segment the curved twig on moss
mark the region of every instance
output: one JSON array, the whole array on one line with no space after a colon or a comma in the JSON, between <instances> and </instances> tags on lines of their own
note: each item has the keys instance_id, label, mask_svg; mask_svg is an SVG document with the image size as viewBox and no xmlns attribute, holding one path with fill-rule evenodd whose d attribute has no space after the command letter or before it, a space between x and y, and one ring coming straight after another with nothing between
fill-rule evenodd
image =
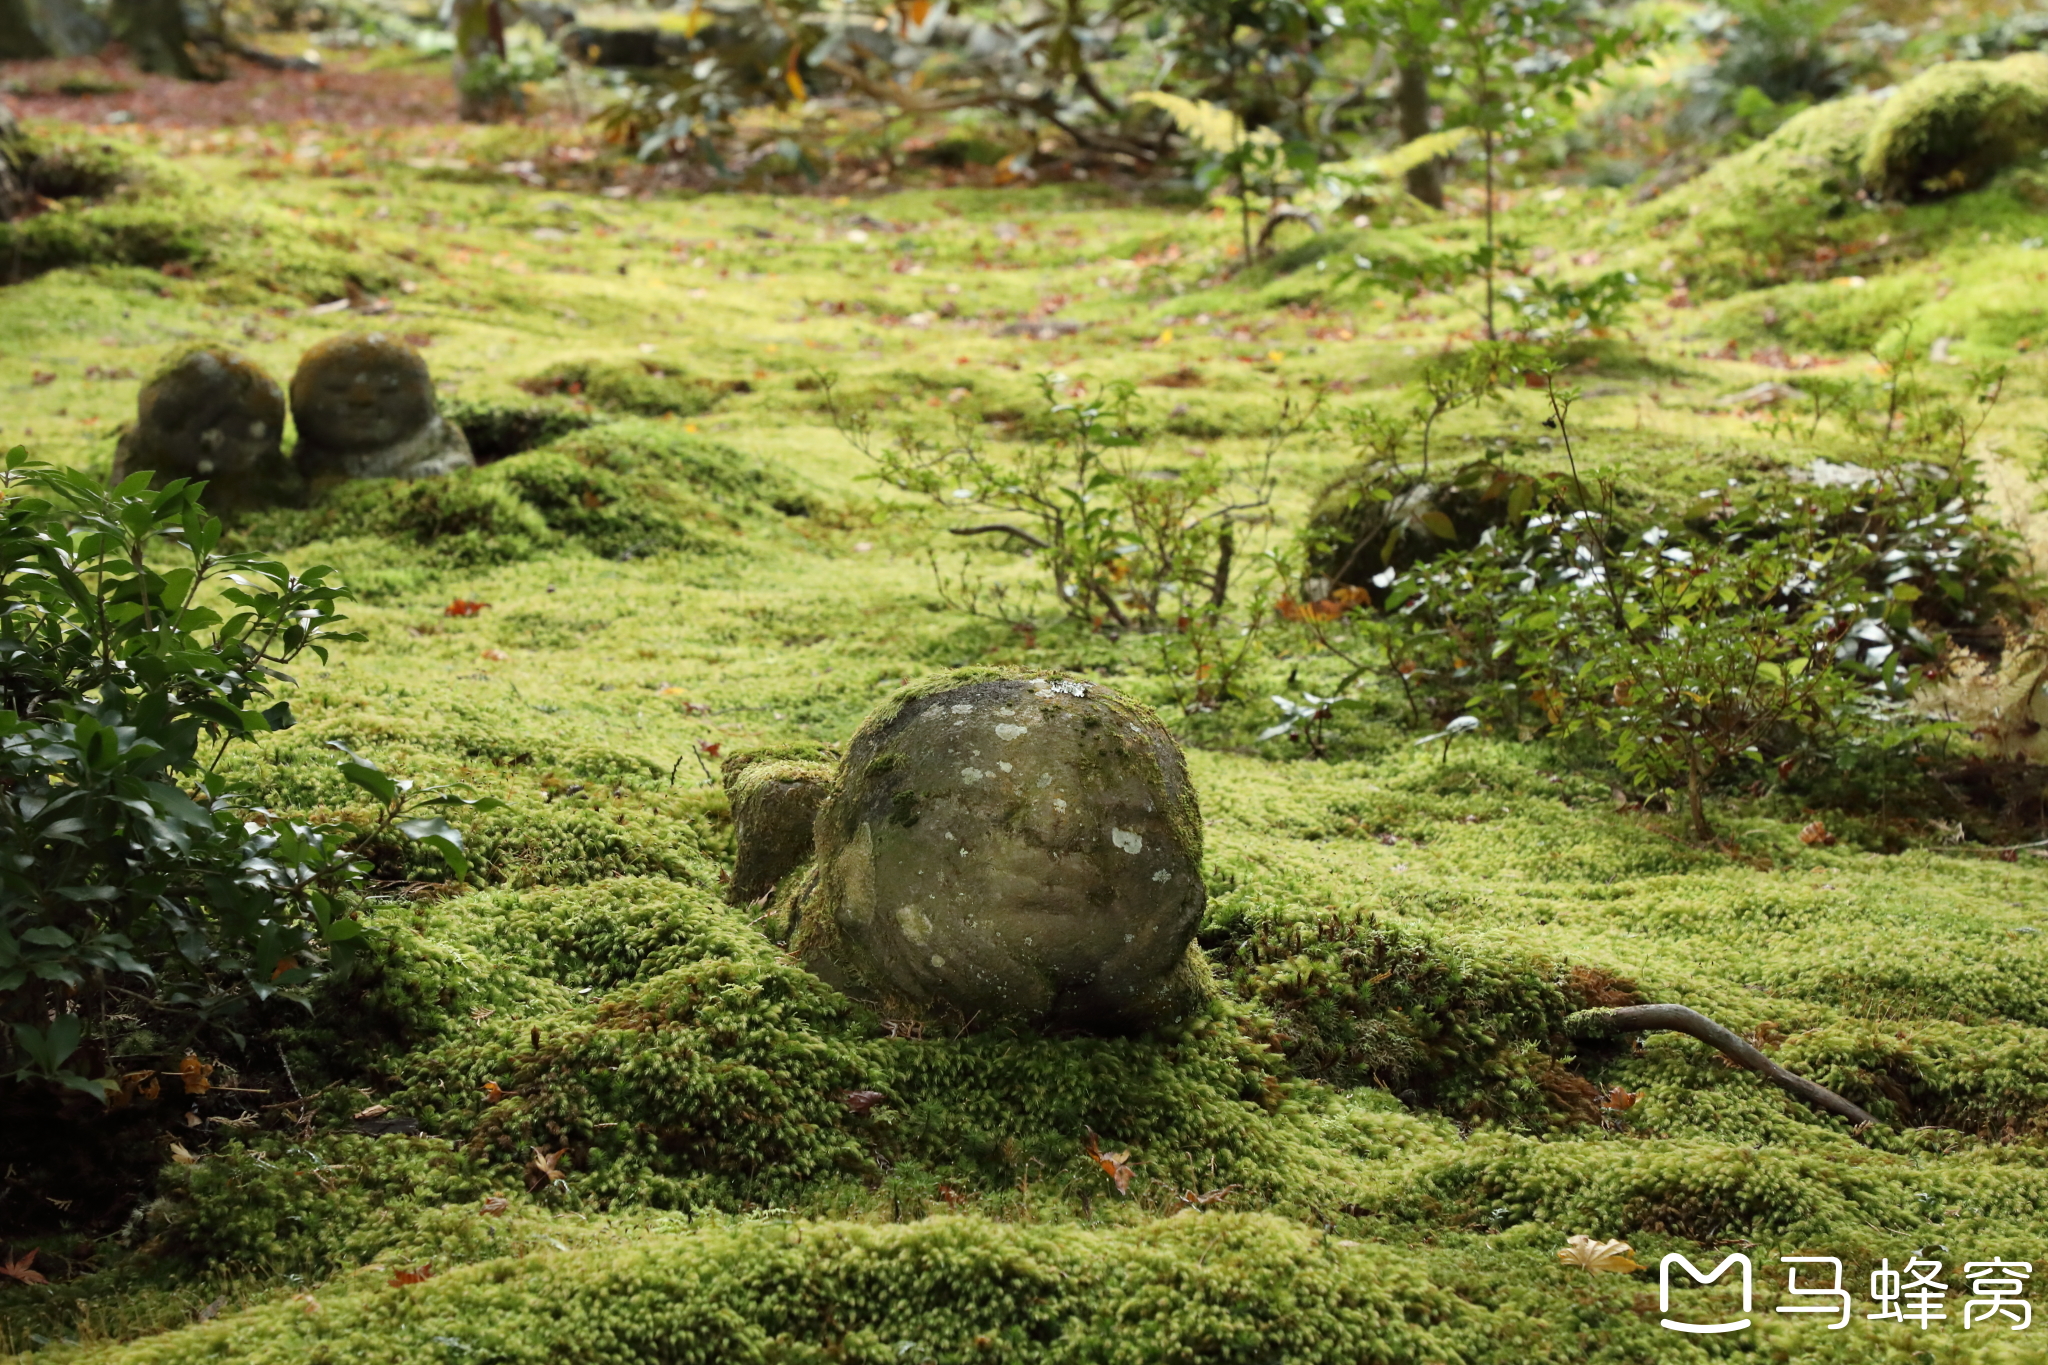
<instances>
[{"instance_id":1,"label":"curved twig on moss","mask_svg":"<svg viewBox=\"0 0 2048 1365\"><path fill-rule=\"evenodd\" d=\"M1797 1097L1821 1109L1844 1118L1858 1127L1874 1126L1878 1121L1864 1110L1825 1087L1781 1067L1747 1040L1689 1007L1672 1004L1645 1004L1615 1008L1584 1010L1571 1015L1564 1023L1567 1033L1582 1037L1616 1036L1632 1032L1659 1030L1680 1032L1700 1040Z\"/></svg>"}]
</instances>

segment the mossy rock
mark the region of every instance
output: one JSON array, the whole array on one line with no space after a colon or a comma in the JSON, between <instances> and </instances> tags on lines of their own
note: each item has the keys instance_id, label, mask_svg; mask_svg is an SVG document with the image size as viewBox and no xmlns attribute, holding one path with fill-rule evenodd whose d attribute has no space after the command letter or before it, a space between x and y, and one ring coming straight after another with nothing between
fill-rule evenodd
<instances>
[{"instance_id":1,"label":"mossy rock","mask_svg":"<svg viewBox=\"0 0 2048 1365\"><path fill-rule=\"evenodd\" d=\"M443 419L426 362L408 342L381 332L333 337L314 346L303 356L291 384L291 406L300 441L294 457L303 476L313 481L343 478L432 478L475 465L462 431Z\"/></svg>"},{"instance_id":2,"label":"mossy rock","mask_svg":"<svg viewBox=\"0 0 2048 1365\"><path fill-rule=\"evenodd\" d=\"M1992 62L1957 62L1937 65L1904 84L1883 105L1871 129L1860 169L1864 179L1892 198L1930 198L1979 187L1999 171L2048 147L2048 53L2023 53Z\"/></svg>"},{"instance_id":3,"label":"mossy rock","mask_svg":"<svg viewBox=\"0 0 2048 1365\"><path fill-rule=\"evenodd\" d=\"M1145 707L1099 684L1019 671L960 669L906 689L871 715L852 741L816 823L816 866L798 900L792 948L820 974L892 1012L1108 1032L1167 1027L1191 1015L1204 995L1204 973L1191 959L1193 937L1205 907L1199 810L1178 744Z\"/></svg>"},{"instance_id":4,"label":"mossy rock","mask_svg":"<svg viewBox=\"0 0 2048 1365\"><path fill-rule=\"evenodd\" d=\"M111 476L116 483L135 472L150 471L158 481L181 478L206 481L209 500L227 507L255 506L289 495L294 478L280 448L285 416L285 394L274 378L253 361L226 348L199 346L174 353L139 391L137 422L121 436Z\"/></svg>"},{"instance_id":5,"label":"mossy rock","mask_svg":"<svg viewBox=\"0 0 2048 1365\"><path fill-rule=\"evenodd\" d=\"M745 391L745 385L724 384L689 376L671 362L651 357L636 361L615 362L572 360L555 364L534 377L520 382L521 387L537 395L564 395L580 398L594 407L608 411L655 417L670 415L678 417L696 416L711 409L730 391Z\"/></svg>"},{"instance_id":6,"label":"mossy rock","mask_svg":"<svg viewBox=\"0 0 2048 1365\"><path fill-rule=\"evenodd\" d=\"M835 769L822 759L831 753L825 746L783 746L792 752L773 750L733 755L724 762L720 771L732 810L737 855L727 898L734 904L753 902L771 894L780 880L812 858L814 820L829 790Z\"/></svg>"}]
</instances>

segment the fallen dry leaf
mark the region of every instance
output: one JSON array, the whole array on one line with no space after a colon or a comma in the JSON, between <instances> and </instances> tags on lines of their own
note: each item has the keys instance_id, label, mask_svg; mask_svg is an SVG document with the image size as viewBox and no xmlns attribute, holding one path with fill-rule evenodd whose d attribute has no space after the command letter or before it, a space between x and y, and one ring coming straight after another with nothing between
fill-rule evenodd
<instances>
[{"instance_id":1,"label":"fallen dry leaf","mask_svg":"<svg viewBox=\"0 0 2048 1365\"><path fill-rule=\"evenodd\" d=\"M487 602L457 598L444 609L444 617L475 617L484 609L488 608L491 604Z\"/></svg>"},{"instance_id":2,"label":"fallen dry leaf","mask_svg":"<svg viewBox=\"0 0 2048 1365\"><path fill-rule=\"evenodd\" d=\"M1091 1130L1087 1130L1085 1150L1088 1155L1114 1183L1119 1194L1127 1194L1132 1172L1128 1159L1128 1151L1106 1153L1100 1150L1098 1137Z\"/></svg>"},{"instance_id":3,"label":"fallen dry leaf","mask_svg":"<svg viewBox=\"0 0 2048 1365\"><path fill-rule=\"evenodd\" d=\"M389 1106L381 1104L374 1104L354 1114L353 1117L358 1120L363 1120L379 1118L391 1112Z\"/></svg>"},{"instance_id":4,"label":"fallen dry leaf","mask_svg":"<svg viewBox=\"0 0 2048 1365\"><path fill-rule=\"evenodd\" d=\"M509 1208L509 1200L505 1197L493 1195L487 1197L482 1201L481 1210L483 1214L491 1216L503 1215Z\"/></svg>"},{"instance_id":5,"label":"fallen dry leaf","mask_svg":"<svg viewBox=\"0 0 2048 1365\"><path fill-rule=\"evenodd\" d=\"M516 1094L516 1092L504 1089L494 1080L486 1081L483 1088L487 1104L495 1104Z\"/></svg>"},{"instance_id":6,"label":"fallen dry leaf","mask_svg":"<svg viewBox=\"0 0 2048 1365\"><path fill-rule=\"evenodd\" d=\"M1645 1269L1632 1259L1632 1249L1626 1241L1597 1241L1583 1234L1574 1234L1568 1238L1567 1246L1556 1253L1560 1262L1583 1269L1589 1273L1623 1273Z\"/></svg>"},{"instance_id":7,"label":"fallen dry leaf","mask_svg":"<svg viewBox=\"0 0 2048 1365\"><path fill-rule=\"evenodd\" d=\"M192 1153L181 1144L173 1142L170 1147L170 1151L173 1161L179 1164L198 1164L200 1158Z\"/></svg>"},{"instance_id":8,"label":"fallen dry leaf","mask_svg":"<svg viewBox=\"0 0 2048 1365\"><path fill-rule=\"evenodd\" d=\"M205 1093L212 1087L210 1078L214 1068L211 1064L204 1062L195 1055L188 1053L179 1065L179 1072L186 1094L193 1095Z\"/></svg>"},{"instance_id":9,"label":"fallen dry leaf","mask_svg":"<svg viewBox=\"0 0 2048 1365\"><path fill-rule=\"evenodd\" d=\"M1799 831L1798 838L1801 843L1808 846L1832 846L1836 841L1835 835L1830 834L1823 822L1817 820L1807 824Z\"/></svg>"},{"instance_id":10,"label":"fallen dry leaf","mask_svg":"<svg viewBox=\"0 0 2048 1365\"><path fill-rule=\"evenodd\" d=\"M885 1096L881 1092L868 1090L857 1090L842 1093L839 1098L850 1111L856 1113L867 1113L884 1100Z\"/></svg>"},{"instance_id":11,"label":"fallen dry leaf","mask_svg":"<svg viewBox=\"0 0 2048 1365\"><path fill-rule=\"evenodd\" d=\"M28 1285L47 1284L46 1277L30 1268L37 1254L37 1249L32 1248L20 1256L10 1260L0 1261L0 1275Z\"/></svg>"},{"instance_id":12,"label":"fallen dry leaf","mask_svg":"<svg viewBox=\"0 0 2048 1365\"><path fill-rule=\"evenodd\" d=\"M482 652L480 657L486 660L500 662L509 660L509 654L501 649L491 648Z\"/></svg>"},{"instance_id":13,"label":"fallen dry leaf","mask_svg":"<svg viewBox=\"0 0 2048 1365\"><path fill-rule=\"evenodd\" d=\"M1183 1209L1199 1209L1221 1201L1230 1193L1240 1188L1236 1183L1218 1189L1206 1192L1187 1191L1178 1196Z\"/></svg>"},{"instance_id":14,"label":"fallen dry leaf","mask_svg":"<svg viewBox=\"0 0 2048 1365\"><path fill-rule=\"evenodd\" d=\"M529 1191L536 1192L556 1182L566 1182L566 1177L557 1164L567 1151L566 1147L551 1153L545 1153L537 1146L532 1148L532 1159L526 1167L525 1176Z\"/></svg>"},{"instance_id":15,"label":"fallen dry leaf","mask_svg":"<svg viewBox=\"0 0 2048 1365\"><path fill-rule=\"evenodd\" d=\"M392 1287L398 1287L420 1283L432 1278L433 1274L431 1263L421 1265L417 1270L398 1270L389 1282Z\"/></svg>"},{"instance_id":16,"label":"fallen dry leaf","mask_svg":"<svg viewBox=\"0 0 2048 1365\"><path fill-rule=\"evenodd\" d=\"M1624 1111L1634 1106L1643 1096L1644 1092L1632 1092L1618 1085L1610 1088L1602 1097L1601 1104L1603 1108L1618 1111Z\"/></svg>"}]
</instances>

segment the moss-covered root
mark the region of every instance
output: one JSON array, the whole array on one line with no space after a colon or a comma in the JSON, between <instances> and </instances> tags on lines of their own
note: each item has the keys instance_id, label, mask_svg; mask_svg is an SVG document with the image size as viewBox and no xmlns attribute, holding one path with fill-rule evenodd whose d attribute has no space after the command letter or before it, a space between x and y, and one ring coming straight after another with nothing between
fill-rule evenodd
<instances>
[{"instance_id":1,"label":"moss-covered root","mask_svg":"<svg viewBox=\"0 0 2048 1365\"><path fill-rule=\"evenodd\" d=\"M1630 1032L1660 1030L1680 1032L1701 1040L1799 1098L1852 1122L1859 1128L1876 1125L1876 1118L1831 1090L1773 1063L1762 1051L1732 1031L1688 1007L1672 1004L1646 1004L1609 1009L1586 1010L1572 1015L1566 1021L1567 1031L1578 1037L1616 1036Z\"/></svg>"}]
</instances>

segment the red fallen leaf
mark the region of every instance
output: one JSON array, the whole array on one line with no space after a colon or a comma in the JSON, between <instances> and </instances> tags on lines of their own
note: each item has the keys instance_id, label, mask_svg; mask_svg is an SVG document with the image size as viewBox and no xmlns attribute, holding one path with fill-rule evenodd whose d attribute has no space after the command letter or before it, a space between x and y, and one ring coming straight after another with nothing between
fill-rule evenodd
<instances>
[{"instance_id":1,"label":"red fallen leaf","mask_svg":"<svg viewBox=\"0 0 2048 1365\"><path fill-rule=\"evenodd\" d=\"M194 270L190 264L183 262L169 262L161 267L161 273L167 277L179 279L194 279Z\"/></svg>"},{"instance_id":2,"label":"red fallen leaf","mask_svg":"<svg viewBox=\"0 0 2048 1365\"><path fill-rule=\"evenodd\" d=\"M24 1254L14 1259L0 1262L0 1274L24 1284L48 1284L45 1276L29 1268L37 1255L37 1249L32 1248Z\"/></svg>"},{"instance_id":3,"label":"red fallen leaf","mask_svg":"<svg viewBox=\"0 0 2048 1365\"><path fill-rule=\"evenodd\" d=\"M948 1183L941 1183L938 1193L941 1199L951 1208L959 1208L965 1201L965 1197Z\"/></svg>"},{"instance_id":4,"label":"red fallen leaf","mask_svg":"<svg viewBox=\"0 0 2048 1365\"><path fill-rule=\"evenodd\" d=\"M864 1114L870 1111L886 1097L881 1092L869 1090L857 1090L842 1093L839 1097L841 1101L851 1112Z\"/></svg>"},{"instance_id":5,"label":"red fallen leaf","mask_svg":"<svg viewBox=\"0 0 2048 1365\"><path fill-rule=\"evenodd\" d=\"M423 1282L433 1277L432 1263L427 1263L414 1270L399 1270L389 1282L392 1287L400 1287Z\"/></svg>"},{"instance_id":6,"label":"red fallen leaf","mask_svg":"<svg viewBox=\"0 0 2048 1365\"><path fill-rule=\"evenodd\" d=\"M707 757L715 758L720 757L721 743L699 741L697 748Z\"/></svg>"},{"instance_id":7,"label":"red fallen leaf","mask_svg":"<svg viewBox=\"0 0 2048 1365\"><path fill-rule=\"evenodd\" d=\"M507 661L510 657L508 653L500 649L492 648L484 650L480 657L489 661L500 662Z\"/></svg>"},{"instance_id":8,"label":"red fallen leaf","mask_svg":"<svg viewBox=\"0 0 2048 1365\"><path fill-rule=\"evenodd\" d=\"M479 615L481 611L491 605L487 602L458 598L444 609L444 616L453 617L473 617Z\"/></svg>"},{"instance_id":9,"label":"red fallen leaf","mask_svg":"<svg viewBox=\"0 0 2048 1365\"><path fill-rule=\"evenodd\" d=\"M179 1072L186 1095L204 1094L211 1088L210 1077L213 1070L212 1065L201 1061L196 1055L188 1054L179 1064Z\"/></svg>"},{"instance_id":10,"label":"red fallen leaf","mask_svg":"<svg viewBox=\"0 0 2048 1365\"><path fill-rule=\"evenodd\" d=\"M1133 1172L1128 1162L1128 1151L1106 1153L1100 1150L1098 1138L1091 1129L1087 1131L1085 1150L1087 1154L1114 1183L1119 1195L1127 1194Z\"/></svg>"},{"instance_id":11,"label":"red fallen leaf","mask_svg":"<svg viewBox=\"0 0 2048 1365\"><path fill-rule=\"evenodd\" d=\"M1822 821L1817 820L1807 824L1799 831L1798 838L1801 843L1808 846L1832 846L1836 841L1835 836L1829 833Z\"/></svg>"},{"instance_id":12,"label":"red fallen leaf","mask_svg":"<svg viewBox=\"0 0 2048 1365\"><path fill-rule=\"evenodd\" d=\"M1616 1111L1624 1111L1634 1106L1643 1096L1644 1092L1631 1092L1618 1085L1611 1088L1602 1096L1601 1103L1603 1108Z\"/></svg>"},{"instance_id":13,"label":"red fallen leaf","mask_svg":"<svg viewBox=\"0 0 2048 1365\"><path fill-rule=\"evenodd\" d=\"M56 380L57 376L54 372L32 371L32 386L44 386L52 383Z\"/></svg>"},{"instance_id":14,"label":"red fallen leaf","mask_svg":"<svg viewBox=\"0 0 2048 1365\"><path fill-rule=\"evenodd\" d=\"M507 1098L514 1096L517 1092L504 1089L494 1080L484 1082L483 1089L487 1103L495 1104Z\"/></svg>"}]
</instances>

